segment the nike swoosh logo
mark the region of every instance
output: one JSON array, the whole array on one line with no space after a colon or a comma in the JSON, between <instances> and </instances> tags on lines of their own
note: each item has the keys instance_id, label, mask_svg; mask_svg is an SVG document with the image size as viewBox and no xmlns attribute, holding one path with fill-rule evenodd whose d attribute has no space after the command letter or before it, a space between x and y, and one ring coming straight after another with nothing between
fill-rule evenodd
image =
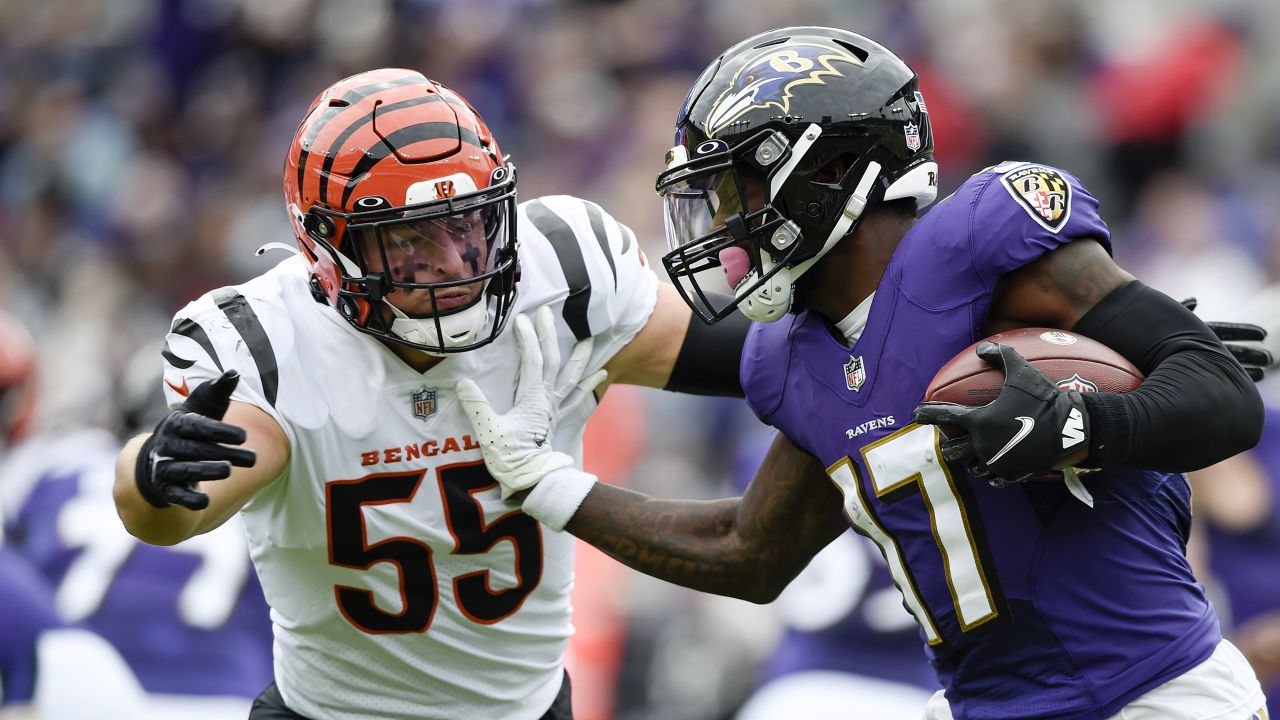
<instances>
[{"instance_id":1,"label":"nike swoosh logo","mask_svg":"<svg viewBox=\"0 0 1280 720\"><path fill-rule=\"evenodd\" d=\"M1021 423L1021 428L1000 451L987 461L988 465L995 463L1015 446L1031 432L1035 425L1034 418L1023 416L1019 416L1015 418Z\"/></svg>"},{"instance_id":2,"label":"nike swoosh logo","mask_svg":"<svg viewBox=\"0 0 1280 720\"><path fill-rule=\"evenodd\" d=\"M167 379L163 381L177 393L185 397L189 396L189 391L186 378L184 376L181 385L176 385Z\"/></svg>"}]
</instances>

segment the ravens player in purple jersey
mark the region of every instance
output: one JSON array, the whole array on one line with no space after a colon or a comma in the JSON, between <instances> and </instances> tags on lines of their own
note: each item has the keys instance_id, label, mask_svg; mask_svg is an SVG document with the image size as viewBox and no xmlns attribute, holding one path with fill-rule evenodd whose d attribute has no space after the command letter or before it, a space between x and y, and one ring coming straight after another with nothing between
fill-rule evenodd
<instances>
[{"instance_id":1,"label":"ravens player in purple jersey","mask_svg":"<svg viewBox=\"0 0 1280 720\"><path fill-rule=\"evenodd\" d=\"M53 588L47 610L91 629L114 645L148 694L148 716L134 715L131 719L181 717L187 720L226 720L246 717L252 700L272 681L272 634L266 603L251 564L243 529L235 523L169 548L147 545L128 534L120 524L111 497L115 460L122 441L106 429L60 427L31 435L0 460L0 505L8 542ZM128 365L122 396L125 434L153 424L166 410L161 392L159 345L142 348Z\"/></svg>"},{"instance_id":2,"label":"ravens player in purple jersey","mask_svg":"<svg viewBox=\"0 0 1280 720\"><path fill-rule=\"evenodd\" d=\"M0 718L11 720L26 718L100 718L104 720L136 720L143 715L145 703L140 687L117 652L101 638L82 628L71 626L56 612L52 589L29 563L11 548L0 546L0 664Z\"/></svg>"},{"instance_id":3,"label":"ravens player in purple jersey","mask_svg":"<svg viewBox=\"0 0 1280 720\"><path fill-rule=\"evenodd\" d=\"M1186 471L1207 466L1255 445L1262 425L1262 403L1246 371L1210 330L1182 305L1135 280L1111 260L1112 237L1089 190L1065 170L1030 162L1006 162L976 174L917 220L918 211L935 200L937 176L929 114L914 72L887 48L849 31L805 26L769 31L736 45L714 61L696 81L678 115L676 142L657 184L666 206L670 250L663 263L696 313L709 322L739 311L755 321L743 352L740 380L758 417L781 431L744 497L706 502L662 501L598 483L565 463L551 463L537 441L547 428L526 430L474 399L468 408L493 475L510 490L526 488L545 518L554 504L566 529L635 568L693 588L758 601L769 601L850 522L880 546L943 687L927 710L929 719L1245 720L1266 715L1260 684L1240 652L1222 638L1217 614L1191 572L1184 550L1191 519ZM1061 389L1005 345L979 345L978 355L1005 373L1005 389L991 404L976 409L920 402L934 372L968 345L998 330L1038 326L1061 329L1049 337L1068 344L1077 332L1115 348L1146 374L1141 386L1128 395ZM1093 468L1077 501L1060 474L1076 467ZM727 285L731 296L720 302L710 291Z\"/></svg>"}]
</instances>

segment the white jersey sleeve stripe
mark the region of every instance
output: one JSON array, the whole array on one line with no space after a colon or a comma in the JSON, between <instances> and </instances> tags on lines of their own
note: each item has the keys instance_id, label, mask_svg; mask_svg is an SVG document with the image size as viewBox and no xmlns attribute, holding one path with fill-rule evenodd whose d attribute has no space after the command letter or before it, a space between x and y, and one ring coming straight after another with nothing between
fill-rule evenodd
<instances>
[{"instance_id":1,"label":"white jersey sleeve stripe","mask_svg":"<svg viewBox=\"0 0 1280 720\"><path fill-rule=\"evenodd\" d=\"M185 317L175 321L171 329L172 333L188 337L204 349L220 372L224 369L212 342L202 326L192 319ZM172 352L166 339L165 347L162 356L178 369L185 369L191 367L195 361L180 357Z\"/></svg>"},{"instance_id":2,"label":"white jersey sleeve stripe","mask_svg":"<svg viewBox=\"0 0 1280 720\"><path fill-rule=\"evenodd\" d=\"M214 292L212 297L244 341L257 368L264 396L270 405L275 406L278 384L278 367L276 358L269 339L261 322L243 295L229 288L224 288Z\"/></svg>"},{"instance_id":3,"label":"white jersey sleeve stripe","mask_svg":"<svg viewBox=\"0 0 1280 720\"><path fill-rule=\"evenodd\" d=\"M594 203L584 202L592 231L608 263L614 283L614 289L617 290L618 284L617 270L604 221L604 217L602 209Z\"/></svg>"},{"instance_id":4,"label":"white jersey sleeve stripe","mask_svg":"<svg viewBox=\"0 0 1280 720\"><path fill-rule=\"evenodd\" d=\"M588 314L591 295L591 283L581 246L570 225L561 217L544 204L542 200L536 200L526 204L527 215L536 229L546 237L556 254L568 285L569 294L564 302L562 314L568 326L579 341L591 336Z\"/></svg>"}]
</instances>

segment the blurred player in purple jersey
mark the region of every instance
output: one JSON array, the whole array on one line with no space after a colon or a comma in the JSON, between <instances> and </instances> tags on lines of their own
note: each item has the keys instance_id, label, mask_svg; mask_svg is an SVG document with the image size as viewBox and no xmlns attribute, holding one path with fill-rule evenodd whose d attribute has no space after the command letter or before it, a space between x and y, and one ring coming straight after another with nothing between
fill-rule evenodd
<instances>
[{"instance_id":1,"label":"blurred player in purple jersey","mask_svg":"<svg viewBox=\"0 0 1280 720\"><path fill-rule=\"evenodd\" d=\"M664 266L698 316L710 323L739 311L755 321L742 354L741 383L756 415L780 431L744 497L705 502L665 501L597 483L561 461L555 470L537 439L547 427L524 428L476 402L469 409L491 472L504 488L566 498L566 529L634 568L693 588L760 602L771 601L816 553L852 526L879 544L943 688L929 703L929 720L1246 720L1266 714L1260 683L1239 650L1222 638L1217 615L1193 575L1184 551L1190 527L1190 488L1182 472L1203 468L1257 444L1263 406L1248 372L1189 309L1138 282L1111 260L1112 239L1094 198L1074 175L1043 164L1009 161L977 173L920 218L919 210L935 201L937 182L930 117L914 71L875 41L844 30L804 26L764 32L729 49L699 76L678 114L676 141L657 184L665 203L669 247ZM982 408L920 402L937 369L983 336L1014 327L1048 327L1046 342L1073 343L1077 332L1114 348L1144 372L1145 382L1131 394L1084 392L1042 375L1007 345L979 344L977 354L1006 375L1001 395Z\"/></svg>"},{"instance_id":2,"label":"blurred player in purple jersey","mask_svg":"<svg viewBox=\"0 0 1280 720\"><path fill-rule=\"evenodd\" d=\"M145 702L140 687L116 651L100 637L81 627L73 626L58 610L53 589L32 565L14 549L14 538L5 536L4 525L0 526L0 720L23 719L99 718L103 720L134 720L145 715ZM28 429L34 406L35 345L22 323L0 309L0 498L4 497L10 444L20 440ZM0 520L6 516L0 500Z\"/></svg>"},{"instance_id":3,"label":"blurred player in purple jersey","mask_svg":"<svg viewBox=\"0 0 1280 720\"><path fill-rule=\"evenodd\" d=\"M1207 567L1224 594L1231 626L1229 634L1250 661L1271 698L1280 695L1280 571L1280 465L1280 405L1268 405L1262 439L1254 449L1192 475L1196 514L1205 531L1197 538L1203 540Z\"/></svg>"},{"instance_id":4,"label":"blurred player in purple jersey","mask_svg":"<svg viewBox=\"0 0 1280 720\"><path fill-rule=\"evenodd\" d=\"M115 650L94 633L68 624L55 610L51 588L25 560L10 548L0 546L0 664L0 718L7 720L69 720L81 718L104 720L134 720L144 716L145 699L137 682Z\"/></svg>"},{"instance_id":5,"label":"blurred player in purple jersey","mask_svg":"<svg viewBox=\"0 0 1280 720\"><path fill-rule=\"evenodd\" d=\"M192 720L242 719L248 715L251 702L271 681L271 630L267 607L251 565L243 529L236 522L173 547L146 546L123 530L111 497L115 460L121 444L117 436L101 428L62 428L33 435L0 460L0 498L9 546L32 564L54 588L49 611L93 629L118 649L149 695L147 717ZM138 353L123 382L124 433L151 426L166 410L160 388L159 347L149 347Z\"/></svg>"}]
</instances>

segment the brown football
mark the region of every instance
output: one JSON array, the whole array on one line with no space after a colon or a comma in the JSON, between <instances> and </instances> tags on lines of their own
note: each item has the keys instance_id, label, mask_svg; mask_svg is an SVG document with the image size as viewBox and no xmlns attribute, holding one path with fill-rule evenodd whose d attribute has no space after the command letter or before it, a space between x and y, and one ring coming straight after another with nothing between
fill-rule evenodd
<instances>
[{"instance_id":1,"label":"brown football","mask_svg":"<svg viewBox=\"0 0 1280 720\"><path fill-rule=\"evenodd\" d=\"M1125 358L1105 345L1076 333L1048 328L1020 328L992 335L984 340L1012 346L1037 369L1061 388L1089 392L1130 392L1142 382L1143 374ZM993 400L1001 391L1004 378L1003 372L977 356L975 349L979 343L975 343L957 355L939 370L930 383L925 395L926 400L950 402L968 406L982 406Z\"/></svg>"}]
</instances>

